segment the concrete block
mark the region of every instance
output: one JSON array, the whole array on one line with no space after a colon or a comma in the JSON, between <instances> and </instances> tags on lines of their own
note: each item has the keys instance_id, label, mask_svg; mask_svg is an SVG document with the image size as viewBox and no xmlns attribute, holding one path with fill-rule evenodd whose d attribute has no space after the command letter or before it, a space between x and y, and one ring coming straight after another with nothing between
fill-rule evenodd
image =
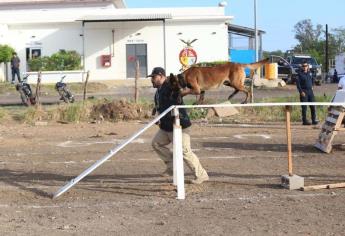
<instances>
[{"instance_id":1,"label":"concrete block","mask_svg":"<svg viewBox=\"0 0 345 236\"><path fill-rule=\"evenodd\" d=\"M48 122L44 121L37 121L36 123L35 121L35 126L47 126L48 124Z\"/></svg>"},{"instance_id":2,"label":"concrete block","mask_svg":"<svg viewBox=\"0 0 345 236\"><path fill-rule=\"evenodd\" d=\"M270 80L259 78L261 79L255 79L254 82L254 87L264 87L269 88L282 87L286 85L284 81L280 79L276 79Z\"/></svg>"},{"instance_id":3,"label":"concrete block","mask_svg":"<svg viewBox=\"0 0 345 236\"><path fill-rule=\"evenodd\" d=\"M207 117L211 117L215 115L215 116L220 117L227 117L238 114L239 113L237 109L233 107L215 107L211 109L209 109L207 116ZM230 104L232 103L228 101L226 102L220 104Z\"/></svg>"},{"instance_id":4,"label":"concrete block","mask_svg":"<svg viewBox=\"0 0 345 236\"><path fill-rule=\"evenodd\" d=\"M283 175L281 178L281 184L283 187L288 189L291 190L302 189L300 188L304 187L304 178L296 175L288 176L290 175Z\"/></svg>"},{"instance_id":5,"label":"concrete block","mask_svg":"<svg viewBox=\"0 0 345 236\"><path fill-rule=\"evenodd\" d=\"M278 82L278 87L282 87L286 86L286 85L285 81L282 80Z\"/></svg>"}]
</instances>

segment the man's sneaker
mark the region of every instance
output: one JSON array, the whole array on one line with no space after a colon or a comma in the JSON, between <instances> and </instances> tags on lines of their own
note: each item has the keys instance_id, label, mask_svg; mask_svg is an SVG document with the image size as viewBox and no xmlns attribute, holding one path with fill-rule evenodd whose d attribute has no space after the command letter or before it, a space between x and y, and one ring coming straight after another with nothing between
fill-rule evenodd
<instances>
[{"instance_id":1,"label":"man's sneaker","mask_svg":"<svg viewBox=\"0 0 345 236\"><path fill-rule=\"evenodd\" d=\"M316 120L312 122L313 125L317 125L319 122L320 121Z\"/></svg>"},{"instance_id":2,"label":"man's sneaker","mask_svg":"<svg viewBox=\"0 0 345 236\"><path fill-rule=\"evenodd\" d=\"M310 125L312 124L308 121L304 121L303 124L304 125Z\"/></svg>"},{"instance_id":3,"label":"man's sneaker","mask_svg":"<svg viewBox=\"0 0 345 236\"><path fill-rule=\"evenodd\" d=\"M191 180L192 185L193 184L200 184L204 182L209 180L209 177L207 173L206 173L201 176L195 178L197 179Z\"/></svg>"},{"instance_id":4,"label":"man's sneaker","mask_svg":"<svg viewBox=\"0 0 345 236\"><path fill-rule=\"evenodd\" d=\"M168 177L173 176L173 170L171 168L167 168L161 175L163 177Z\"/></svg>"},{"instance_id":5,"label":"man's sneaker","mask_svg":"<svg viewBox=\"0 0 345 236\"><path fill-rule=\"evenodd\" d=\"M14 84L15 82L16 81L11 81L11 84Z\"/></svg>"}]
</instances>

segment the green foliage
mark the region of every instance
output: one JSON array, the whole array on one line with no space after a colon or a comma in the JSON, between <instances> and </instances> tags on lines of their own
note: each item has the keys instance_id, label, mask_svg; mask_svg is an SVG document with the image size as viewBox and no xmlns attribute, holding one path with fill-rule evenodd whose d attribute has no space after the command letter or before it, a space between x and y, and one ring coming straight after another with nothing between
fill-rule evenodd
<instances>
[{"instance_id":1,"label":"green foliage","mask_svg":"<svg viewBox=\"0 0 345 236\"><path fill-rule=\"evenodd\" d=\"M280 50L275 50L277 51L270 51L272 52L267 51L263 51L263 58L267 58L272 55L277 56L284 57L284 53Z\"/></svg>"},{"instance_id":2,"label":"green foliage","mask_svg":"<svg viewBox=\"0 0 345 236\"><path fill-rule=\"evenodd\" d=\"M76 70L81 69L81 56L75 51L70 51L60 50L60 51L50 56L46 56L38 58L34 58L28 61L29 67L31 71L57 71L72 70Z\"/></svg>"},{"instance_id":3,"label":"green foliage","mask_svg":"<svg viewBox=\"0 0 345 236\"><path fill-rule=\"evenodd\" d=\"M0 45L0 63L9 62L11 60L13 52L15 52L15 50L11 47L7 45Z\"/></svg>"},{"instance_id":4,"label":"green foliage","mask_svg":"<svg viewBox=\"0 0 345 236\"><path fill-rule=\"evenodd\" d=\"M302 53L309 54L315 58L320 64L324 63L324 65L326 64L324 56L325 52L326 42L325 30L323 26L319 24L315 26L312 23L310 19L300 20L294 27L295 37L299 43L294 47L294 52L298 53ZM335 58L335 56L345 50L345 29L341 27L330 30L328 37L328 48L329 58Z\"/></svg>"},{"instance_id":5,"label":"green foliage","mask_svg":"<svg viewBox=\"0 0 345 236\"><path fill-rule=\"evenodd\" d=\"M228 62L229 61L215 61L211 62L200 62L192 66L203 67L214 66L224 64Z\"/></svg>"},{"instance_id":6,"label":"green foliage","mask_svg":"<svg viewBox=\"0 0 345 236\"><path fill-rule=\"evenodd\" d=\"M53 70L50 62L50 58L46 56L43 57L35 58L29 60L28 63L29 67L31 71L51 71Z\"/></svg>"},{"instance_id":7,"label":"green foliage","mask_svg":"<svg viewBox=\"0 0 345 236\"><path fill-rule=\"evenodd\" d=\"M57 111L59 111L56 113L55 111L55 117L58 119L56 120L67 122L75 122L86 121L88 118L90 113L87 105L84 106L81 101L77 103L64 105L65 106L60 106Z\"/></svg>"},{"instance_id":8,"label":"green foliage","mask_svg":"<svg viewBox=\"0 0 345 236\"><path fill-rule=\"evenodd\" d=\"M190 118L192 120L204 119L206 116L208 112L208 109L202 108L192 108L187 110Z\"/></svg>"},{"instance_id":9,"label":"green foliage","mask_svg":"<svg viewBox=\"0 0 345 236\"><path fill-rule=\"evenodd\" d=\"M5 109L1 108L0 109L0 123L7 115L7 111Z\"/></svg>"}]
</instances>

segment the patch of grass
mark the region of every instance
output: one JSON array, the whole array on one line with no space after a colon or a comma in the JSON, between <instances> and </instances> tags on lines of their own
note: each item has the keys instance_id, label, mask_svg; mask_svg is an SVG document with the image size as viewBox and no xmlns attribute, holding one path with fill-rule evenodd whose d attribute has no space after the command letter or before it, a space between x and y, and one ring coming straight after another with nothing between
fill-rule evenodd
<instances>
[{"instance_id":1,"label":"patch of grass","mask_svg":"<svg viewBox=\"0 0 345 236\"><path fill-rule=\"evenodd\" d=\"M0 94L12 93L16 92L15 85L12 84L8 82L0 82Z\"/></svg>"},{"instance_id":2,"label":"patch of grass","mask_svg":"<svg viewBox=\"0 0 345 236\"><path fill-rule=\"evenodd\" d=\"M25 113L24 114L24 119L23 119L25 123L33 123L40 120L45 120L47 116L47 114L44 109L40 106L31 106L33 107L28 107Z\"/></svg>"},{"instance_id":3,"label":"patch of grass","mask_svg":"<svg viewBox=\"0 0 345 236\"><path fill-rule=\"evenodd\" d=\"M86 121L89 119L90 113L90 104L91 103L87 102L84 104L81 102L76 102L78 103L60 105L56 108L49 111L48 114L49 114L48 119L53 120L65 122L73 122L71 123L77 122Z\"/></svg>"},{"instance_id":4,"label":"patch of grass","mask_svg":"<svg viewBox=\"0 0 345 236\"><path fill-rule=\"evenodd\" d=\"M31 107L27 108L23 106L0 108L0 121L6 119L12 119L19 122L32 123L38 120L46 120L68 122L77 122L101 120L107 120L114 122L121 120L126 120L151 119L151 113L153 106L152 100L141 99L137 104L130 100L115 101L111 99L92 99L85 102L79 102L71 104L66 104L42 107L39 109L35 107ZM222 119L223 122L276 122L285 120L285 112L283 107L256 107L254 108L249 107L245 108L238 108L240 114ZM290 97L274 98L258 100L255 102L266 103L299 102L299 96L292 96ZM189 115L192 120L204 119L208 113L208 109L192 108L194 109L187 109ZM295 105L292 109L291 118L293 122L301 122L301 108ZM323 106L317 106L317 118L322 121L327 116L327 107ZM325 96L316 97L316 101L321 102L328 102L333 98ZM194 103L195 99L185 100L185 104L189 105ZM218 101L208 101L207 104L216 104ZM310 117L310 110L308 107L308 117Z\"/></svg>"},{"instance_id":5,"label":"patch of grass","mask_svg":"<svg viewBox=\"0 0 345 236\"><path fill-rule=\"evenodd\" d=\"M0 108L0 122L2 122L7 116L8 115L6 110L2 108Z\"/></svg>"},{"instance_id":6,"label":"patch of grass","mask_svg":"<svg viewBox=\"0 0 345 236\"><path fill-rule=\"evenodd\" d=\"M252 120L263 121L285 121L285 109L281 107L256 107L254 108L243 108L239 109L240 112ZM257 103L273 103L296 102L300 102L299 96L292 96L290 97L284 97L265 99L258 100ZM293 106L291 114L291 121L296 122L301 121L301 107ZM327 113L327 106L316 106L317 115L318 119L322 120L326 117ZM327 102L331 101L332 97L322 96L318 96L314 99L318 102ZM308 107L307 115L310 116L310 111Z\"/></svg>"}]
</instances>

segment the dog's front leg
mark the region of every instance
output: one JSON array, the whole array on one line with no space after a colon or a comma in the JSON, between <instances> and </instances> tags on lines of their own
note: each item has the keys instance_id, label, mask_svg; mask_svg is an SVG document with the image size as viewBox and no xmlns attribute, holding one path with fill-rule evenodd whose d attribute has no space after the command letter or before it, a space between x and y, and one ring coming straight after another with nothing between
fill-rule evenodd
<instances>
[{"instance_id":1,"label":"dog's front leg","mask_svg":"<svg viewBox=\"0 0 345 236\"><path fill-rule=\"evenodd\" d=\"M181 89L180 92L181 96L183 97L190 94L193 94L191 89L187 88L183 89Z\"/></svg>"}]
</instances>

